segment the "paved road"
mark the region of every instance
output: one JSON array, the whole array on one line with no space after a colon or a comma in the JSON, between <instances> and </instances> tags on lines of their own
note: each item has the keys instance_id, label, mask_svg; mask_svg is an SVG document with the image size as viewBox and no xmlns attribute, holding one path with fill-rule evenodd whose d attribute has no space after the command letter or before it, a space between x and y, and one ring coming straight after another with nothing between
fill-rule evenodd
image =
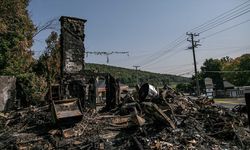
<instances>
[{"instance_id":1,"label":"paved road","mask_svg":"<svg viewBox=\"0 0 250 150\"><path fill-rule=\"evenodd\" d=\"M237 105L242 104L244 105L245 103L245 98L225 98L221 99L214 99L215 103L215 104L222 105L229 108L232 108Z\"/></svg>"}]
</instances>

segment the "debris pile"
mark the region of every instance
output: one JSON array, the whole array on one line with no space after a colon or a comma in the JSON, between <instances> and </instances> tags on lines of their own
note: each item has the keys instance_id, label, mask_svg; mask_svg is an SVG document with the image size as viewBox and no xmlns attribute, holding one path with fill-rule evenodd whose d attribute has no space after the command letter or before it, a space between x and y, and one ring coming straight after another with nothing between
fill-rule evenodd
<instances>
[{"instance_id":1,"label":"debris pile","mask_svg":"<svg viewBox=\"0 0 250 150\"><path fill-rule=\"evenodd\" d=\"M202 97L195 99L188 98L168 87L164 87L159 94L150 85L146 85L140 89L138 99L128 94L122 98L122 103L114 109L108 112L97 113L91 110L86 110L83 114L83 120L73 125L69 125L61 126L52 124L50 110L49 106L39 107L32 107L22 110L5 114L0 114L0 149L31 149L35 148L40 149L106 149L186 149L250 149L250 132L247 126L247 118L245 114L225 108L221 106L214 105L212 100Z\"/></svg>"}]
</instances>

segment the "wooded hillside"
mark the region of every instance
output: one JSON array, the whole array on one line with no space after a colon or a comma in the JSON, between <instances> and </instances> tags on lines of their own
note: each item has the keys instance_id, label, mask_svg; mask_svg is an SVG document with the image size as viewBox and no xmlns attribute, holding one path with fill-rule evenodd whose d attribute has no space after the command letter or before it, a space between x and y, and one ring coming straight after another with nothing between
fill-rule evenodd
<instances>
[{"instance_id":1,"label":"wooded hillside","mask_svg":"<svg viewBox=\"0 0 250 150\"><path fill-rule=\"evenodd\" d=\"M89 70L94 70L100 72L104 72L109 73L116 77L117 78L119 78L121 82L130 86L134 86L136 84L137 76L136 70L118 67L105 65L103 64L95 64L89 63L87 64L86 65L86 69ZM165 84L169 84L174 85L181 82L182 83L189 82L192 80L191 79L184 77L172 75L155 73L143 71L138 70L138 77L139 83L143 83L147 82L156 86L162 86Z\"/></svg>"}]
</instances>

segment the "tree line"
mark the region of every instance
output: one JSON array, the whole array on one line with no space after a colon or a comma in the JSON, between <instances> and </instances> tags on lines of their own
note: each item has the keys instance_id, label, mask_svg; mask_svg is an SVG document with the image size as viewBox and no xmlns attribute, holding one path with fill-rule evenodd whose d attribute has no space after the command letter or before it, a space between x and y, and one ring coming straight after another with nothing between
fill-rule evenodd
<instances>
[{"instance_id":1,"label":"tree line","mask_svg":"<svg viewBox=\"0 0 250 150\"><path fill-rule=\"evenodd\" d=\"M250 84L250 54L243 54L242 56L235 58L231 58L228 56L220 58L222 59L217 59L209 58L211 59L206 59L200 69L200 72L198 72L198 77L201 89L201 91L203 90L204 92L205 86L204 79L208 77L212 79L213 80L214 88L217 90L223 90L224 88L223 81L225 80L231 83L236 86L249 86ZM195 83L195 78L196 77L192 76L192 82L188 84L180 84L176 87L178 90L187 92L188 91L194 91Z\"/></svg>"}]
</instances>

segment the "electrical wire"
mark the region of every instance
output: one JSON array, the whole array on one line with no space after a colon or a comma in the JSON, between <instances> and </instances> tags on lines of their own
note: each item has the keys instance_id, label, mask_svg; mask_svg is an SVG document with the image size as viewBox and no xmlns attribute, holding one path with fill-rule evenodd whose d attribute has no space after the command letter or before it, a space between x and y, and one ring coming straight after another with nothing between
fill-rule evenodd
<instances>
[{"instance_id":1,"label":"electrical wire","mask_svg":"<svg viewBox=\"0 0 250 150\"><path fill-rule=\"evenodd\" d=\"M246 20L242 22L231 26L227 28L216 32L208 35L204 37L201 38L201 40L206 39L213 36L223 32L234 28L239 26L240 25L247 23L250 21L250 19L249 19L247 20Z\"/></svg>"},{"instance_id":2,"label":"electrical wire","mask_svg":"<svg viewBox=\"0 0 250 150\"><path fill-rule=\"evenodd\" d=\"M177 76L189 75L190 74L195 72L193 71L187 71L189 72L180 73L182 74L177 74Z\"/></svg>"},{"instance_id":3,"label":"electrical wire","mask_svg":"<svg viewBox=\"0 0 250 150\"><path fill-rule=\"evenodd\" d=\"M210 27L201 31L199 31L199 34L206 32L219 26L228 22L241 16L245 14L250 12L250 9L246 10L248 11L240 12L242 13L235 15L237 16L233 16L233 17L226 20L213 25Z\"/></svg>"},{"instance_id":4,"label":"electrical wire","mask_svg":"<svg viewBox=\"0 0 250 150\"><path fill-rule=\"evenodd\" d=\"M249 7L247 9L241 10L244 8L245 8L250 5L250 4L246 5L244 5L250 2L248 1L247 1L243 3L224 13L216 17L215 18L208 21L199 26L192 29L190 30L196 30L201 31L198 33L203 33L217 27L218 26L230 21L243 15L249 12L250 12ZM166 50L164 54L157 55L161 57L158 58L153 58L153 62L154 62L157 60L158 60L173 50L175 49L173 48ZM149 62L141 66L143 67L147 66L151 64L152 65L152 58L151 61L146 61ZM170 43L173 43L177 41L183 37L181 36L172 42ZM224 31L219 31L221 32L215 33L217 34ZM224 29L225 31L230 29L226 28L228 29ZM234 26L239 26L240 24L236 25ZM242 22L241 24L243 24ZM158 62L160 61L156 61ZM242 6L244 7L241 7ZM153 63L154 64L156 63Z\"/></svg>"},{"instance_id":5,"label":"electrical wire","mask_svg":"<svg viewBox=\"0 0 250 150\"><path fill-rule=\"evenodd\" d=\"M178 69L171 69L172 72L169 72L173 74L174 73L178 75L184 75L188 73L184 72L189 69L185 69L182 67L178 67ZM230 52L223 53L223 57L224 56L233 52L238 51L239 51L239 49L235 50L235 49L232 51L228 51ZM203 59L199 59L197 62L197 64L201 64L200 63L205 61L204 58ZM221 57L221 54L220 56L216 55L218 56L216 57ZM250 47L246 47L246 48L250 48ZM194 72L194 70L191 71ZM177 73L180 72L179 74ZM205 59L207 59L206 57ZM227 72L229 72L228 70ZM246 72L245 70L244 72Z\"/></svg>"},{"instance_id":6,"label":"electrical wire","mask_svg":"<svg viewBox=\"0 0 250 150\"><path fill-rule=\"evenodd\" d=\"M158 59L163 56L170 51L172 50L170 49L174 49L176 48L186 40L184 40L182 39L186 36L182 35L180 36L176 39L168 44L168 47L171 47L166 50L157 51L159 52L155 53L155 56L152 56L152 55L144 59L139 63L137 63L141 66L147 65L148 63L152 63L151 62L156 60L157 59Z\"/></svg>"},{"instance_id":7,"label":"electrical wire","mask_svg":"<svg viewBox=\"0 0 250 150\"><path fill-rule=\"evenodd\" d=\"M212 50L214 51L217 50L215 51L222 50L228 49L226 50L233 49L243 49L250 48L250 45L245 45L247 46L242 46L228 47L219 47L205 48L207 49L201 48L200 47L199 52L204 51L211 51Z\"/></svg>"},{"instance_id":8,"label":"electrical wire","mask_svg":"<svg viewBox=\"0 0 250 150\"><path fill-rule=\"evenodd\" d=\"M172 70L176 68L178 68L188 66L193 65L193 63L189 63L187 64L182 64L174 65L162 66L158 67L160 66L156 67L147 67L147 69L151 69L149 68L153 69L151 68L163 69L167 69L165 70L163 70L163 72L167 70Z\"/></svg>"},{"instance_id":9,"label":"electrical wire","mask_svg":"<svg viewBox=\"0 0 250 150\"><path fill-rule=\"evenodd\" d=\"M242 3L239 5L238 5L235 7L221 14L214 18L207 21L200 25L196 27L191 29L191 30L188 31L190 32L194 32L194 31L199 29L205 26L211 22L214 22L212 21L216 20L221 17L227 14L228 13L229 13L238 8L250 2L249 0L245 1L247 2Z\"/></svg>"},{"instance_id":10,"label":"electrical wire","mask_svg":"<svg viewBox=\"0 0 250 150\"><path fill-rule=\"evenodd\" d=\"M238 71L205 71L203 72L216 73L237 73L237 72L241 73L248 72L246 73L250 72L250 70L240 70Z\"/></svg>"},{"instance_id":11,"label":"electrical wire","mask_svg":"<svg viewBox=\"0 0 250 150\"><path fill-rule=\"evenodd\" d=\"M185 69L178 70L174 71L167 72L167 73L172 74L179 74L187 72L194 71L193 69L194 68L190 66L189 68Z\"/></svg>"},{"instance_id":12,"label":"electrical wire","mask_svg":"<svg viewBox=\"0 0 250 150\"><path fill-rule=\"evenodd\" d=\"M159 56L158 58L151 61L141 66L143 68L147 67L148 66L153 65L157 63L163 59L167 57L171 57L177 54L182 50L185 48L179 49L175 49L178 48L180 46L182 45L180 44L184 44L185 40L179 44L175 47L171 49L168 49L165 54ZM171 53L170 55L166 55L169 53L173 51L174 50L176 50L174 54L173 52L171 56Z\"/></svg>"},{"instance_id":13,"label":"electrical wire","mask_svg":"<svg viewBox=\"0 0 250 150\"><path fill-rule=\"evenodd\" d=\"M159 55L156 56L158 57L151 57L151 59L147 60L147 62L142 65L139 66L143 67L148 66L150 64L156 61L164 56L168 53L172 51L180 46L185 43L186 40L185 39L181 41L175 45L171 47Z\"/></svg>"},{"instance_id":14,"label":"electrical wire","mask_svg":"<svg viewBox=\"0 0 250 150\"><path fill-rule=\"evenodd\" d=\"M220 48L222 47L218 48L212 48L210 49L220 50L229 49L227 50L231 49L228 53L228 51L225 53L215 56L213 57L221 57L222 54L222 56L227 55L233 53L231 52L240 51L242 49L246 49L250 48L250 46L245 46L243 47L228 47ZM170 65L166 66L163 67L168 69L166 70L172 70L170 71L176 70L176 68L180 69L186 66L189 66L194 64L192 63L187 63L189 64L174 65L173 65L168 66ZM199 63L200 65L203 60L204 62L204 57L203 59L199 59L197 62L197 66ZM207 59L206 57L205 59ZM168 68L169 67L171 68Z\"/></svg>"}]
</instances>

